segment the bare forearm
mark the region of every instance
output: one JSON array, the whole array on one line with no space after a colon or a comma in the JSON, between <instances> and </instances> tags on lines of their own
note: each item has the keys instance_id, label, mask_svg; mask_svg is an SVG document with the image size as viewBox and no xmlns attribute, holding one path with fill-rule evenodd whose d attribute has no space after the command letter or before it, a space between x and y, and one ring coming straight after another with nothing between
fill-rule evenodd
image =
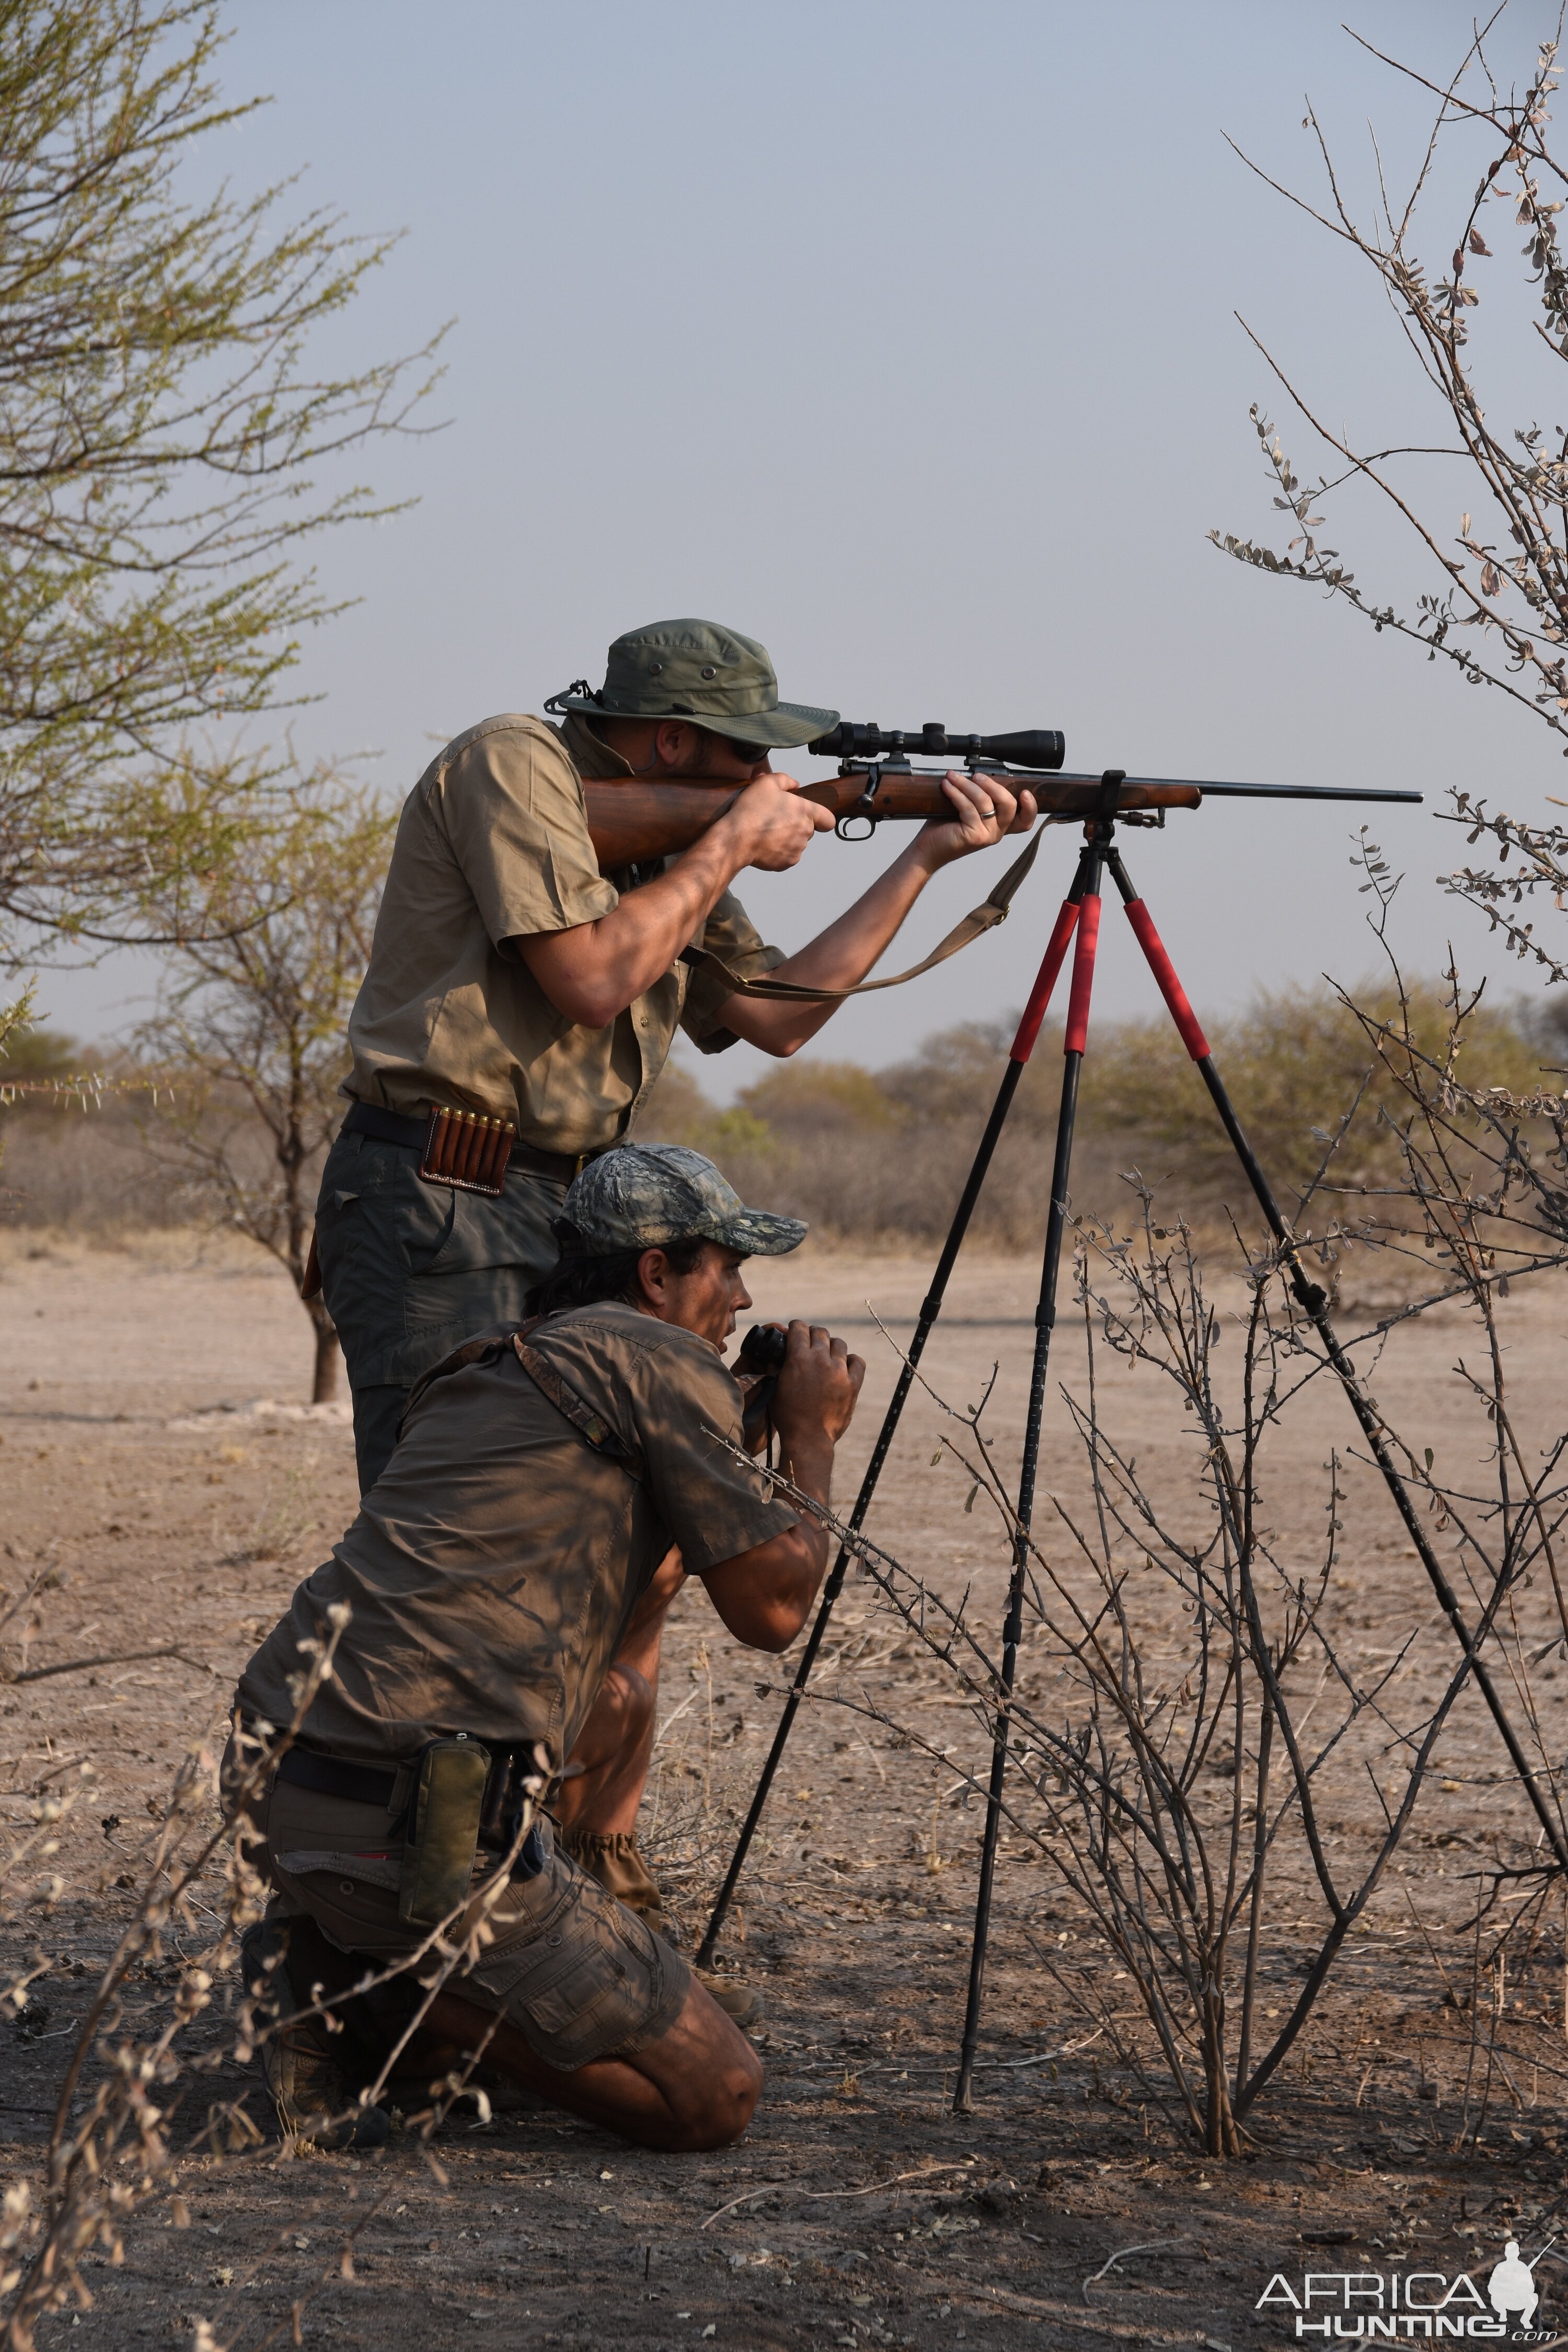
<instances>
[{"instance_id":1,"label":"bare forearm","mask_svg":"<svg viewBox=\"0 0 1568 2352\"><path fill-rule=\"evenodd\" d=\"M771 978L836 990L852 988L868 974L897 932L931 876L931 867L912 843L858 901L805 947L770 973ZM832 996L813 1004L737 996L726 999L720 1018L737 1036L775 1055L788 1056L820 1030L837 1007Z\"/></svg>"},{"instance_id":2,"label":"bare forearm","mask_svg":"<svg viewBox=\"0 0 1568 2352\"><path fill-rule=\"evenodd\" d=\"M775 1653L786 1649L797 1635L816 1596L827 1562L827 1531L815 1519L803 1518L790 1530L709 1572L703 1580L727 1628L748 1645ZM826 1507L829 1499L833 1451L831 1444L819 1439L814 1445L781 1446L781 1467L804 1492Z\"/></svg>"},{"instance_id":3,"label":"bare forearm","mask_svg":"<svg viewBox=\"0 0 1568 2352\"><path fill-rule=\"evenodd\" d=\"M789 1326L785 1356L773 1402L783 1471L797 1490L825 1509L830 1501L835 1445L848 1426L865 1374L865 1363L824 1328L795 1319ZM786 1531L705 1572L704 1582L729 1631L752 1646L776 1653L786 1648L803 1626L827 1563L827 1530L809 1511Z\"/></svg>"},{"instance_id":4,"label":"bare forearm","mask_svg":"<svg viewBox=\"0 0 1568 2352\"><path fill-rule=\"evenodd\" d=\"M712 827L665 873L622 897L608 915L563 932L532 935L516 941L518 951L552 1003L569 1019L586 1027L605 1027L668 971L704 923L742 862L732 835L721 824Z\"/></svg>"},{"instance_id":5,"label":"bare forearm","mask_svg":"<svg viewBox=\"0 0 1568 2352\"><path fill-rule=\"evenodd\" d=\"M781 1471L794 1485L826 1508L831 1500L831 1484L835 1450L833 1444L820 1430L811 1430L795 1436L783 1428L778 1432ZM805 1524L811 1532L821 1536L826 1549L826 1534L814 1520Z\"/></svg>"},{"instance_id":6,"label":"bare forearm","mask_svg":"<svg viewBox=\"0 0 1568 2352\"><path fill-rule=\"evenodd\" d=\"M608 915L569 929L519 939L514 944L537 983L560 1013L577 1025L605 1028L668 971L700 929L732 877L746 865L782 872L795 864L816 831L832 828L828 812L801 798L792 780L769 772L756 777L737 796L731 807L663 875L623 898Z\"/></svg>"},{"instance_id":7,"label":"bare forearm","mask_svg":"<svg viewBox=\"0 0 1568 2352\"><path fill-rule=\"evenodd\" d=\"M942 787L954 813L952 821L933 820L856 905L772 976L803 985L843 992L864 979L896 932L931 874L955 858L993 845L1010 830L1027 831L1037 814L1034 799L1026 793L1016 798L1003 778L949 772ZM773 1055L786 1057L816 1033L837 1008L834 995L814 1003L732 996L722 1006L721 1020L736 1035Z\"/></svg>"}]
</instances>

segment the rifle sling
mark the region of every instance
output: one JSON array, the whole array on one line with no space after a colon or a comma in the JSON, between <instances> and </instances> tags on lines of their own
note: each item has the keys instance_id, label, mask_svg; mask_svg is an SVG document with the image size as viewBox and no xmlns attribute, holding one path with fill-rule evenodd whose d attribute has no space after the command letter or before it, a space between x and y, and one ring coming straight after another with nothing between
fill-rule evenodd
<instances>
[{"instance_id":1,"label":"rifle sling","mask_svg":"<svg viewBox=\"0 0 1568 2352\"><path fill-rule=\"evenodd\" d=\"M1032 836L1026 850L999 880L982 905L969 912L922 961L896 975L865 982L847 989L816 988L769 978L746 979L735 973L718 957L707 951L687 950L685 961L720 974L734 993L745 996L807 1002L839 1000L902 984L927 972L1006 919L1012 899L1031 870L1046 830L1042 825Z\"/></svg>"}]
</instances>

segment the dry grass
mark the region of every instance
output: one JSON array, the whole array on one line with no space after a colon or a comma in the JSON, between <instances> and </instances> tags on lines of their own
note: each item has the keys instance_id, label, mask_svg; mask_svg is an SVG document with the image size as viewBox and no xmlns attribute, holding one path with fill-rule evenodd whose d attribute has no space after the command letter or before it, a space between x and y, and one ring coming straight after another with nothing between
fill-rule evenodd
<instances>
[{"instance_id":1,"label":"dry grass","mask_svg":"<svg viewBox=\"0 0 1568 2352\"><path fill-rule=\"evenodd\" d=\"M668 1066L638 1125L641 1138L687 1143L710 1153L744 1194L805 1219L822 1245L879 1250L940 1243L1000 1077L1012 1024L969 1024L930 1036L908 1061L879 1071L816 1060L781 1065L721 1112L684 1067ZM1322 985L1260 995L1246 1013L1210 1027L1216 1057L1250 1136L1288 1206L1322 1160L1325 1138L1361 1097L1337 1164L1342 1181L1376 1182L1395 1166L1398 1148L1387 1118L1395 1098L1356 1017ZM1095 1027L1084 1075L1074 1186L1076 1206L1112 1219L1125 1213L1130 1170L1169 1194L1206 1241L1226 1233L1233 1210L1249 1229L1253 1212L1207 1098L1168 1022L1109 1023ZM110 1095L100 1109L37 1101L0 1114L0 1226L113 1238L139 1229L214 1227L217 1213L197 1188L171 1173L140 1097ZM1039 1244L1060 1074L1060 1029L1047 1028L1026 1072L973 1229L981 1246L1032 1253ZM1481 1008L1468 1023L1460 1081L1528 1095L1564 1047L1553 1025L1541 1031L1523 1010ZM1410 992L1414 1035L1430 1049L1446 1035L1443 993L1435 984ZM265 1171L269 1141L238 1106L228 1106L239 1154ZM1359 999L1374 1016L1388 1010L1387 992L1368 986Z\"/></svg>"}]
</instances>

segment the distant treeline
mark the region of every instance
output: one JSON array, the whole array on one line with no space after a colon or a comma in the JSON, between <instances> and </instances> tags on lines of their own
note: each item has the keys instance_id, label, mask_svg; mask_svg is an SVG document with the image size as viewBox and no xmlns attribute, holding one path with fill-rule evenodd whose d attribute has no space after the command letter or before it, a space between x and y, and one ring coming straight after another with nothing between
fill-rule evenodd
<instances>
[{"instance_id":1,"label":"distant treeline","mask_svg":"<svg viewBox=\"0 0 1568 2352\"><path fill-rule=\"evenodd\" d=\"M910 1059L879 1071L821 1060L782 1064L721 1112L685 1068L668 1067L638 1127L645 1138L687 1142L713 1156L744 1194L808 1220L822 1237L894 1246L903 1237L929 1244L944 1232L1001 1076L1013 1024L969 1024L929 1036ZM1209 1043L1249 1134L1287 1207L1313 1178L1345 1113L1358 1105L1330 1164L1332 1185L1373 1187L1394 1175L1398 1158L1387 1118L1400 1115L1403 1098L1377 1061L1362 1024L1326 985L1261 993L1240 1016L1206 1024ZM1132 1202L1123 1173L1136 1169L1169 1207L1209 1226L1232 1208L1250 1225L1252 1205L1202 1083L1166 1019L1097 1024L1084 1067L1073 1195L1079 1207L1122 1218ZM1033 1247L1042 1235L1061 1074L1062 1029L1047 1026L1026 1070L973 1227L977 1237L1003 1249ZM1482 1007L1468 1021L1456 1075L1465 1085L1529 1094L1542 1086L1542 1065L1568 1063L1568 1019L1524 1006ZM1408 995L1411 1034L1418 1048L1441 1060L1448 1048L1449 1009L1439 987L1418 983ZM1370 986L1357 999L1373 1017L1394 1018L1398 1000ZM1311 1222L1321 1227L1342 1203L1325 1191Z\"/></svg>"},{"instance_id":2,"label":"distant treeline","mask_svg":"<svg viewBox=\"0 0 1568 2352\"><path fill-rule=\"evenodd\" d=\"M689 1143L712 1156L747 1198L806 1219L821 1239L885 1247L930 1243L944 1232L1001 1074L1013 1024L970 1024L931 1035L910 1059L879 1071L822 1059L783 1063L721 1110L684 1066L668 1066L637 1126L641 1138ZM1207 1026L1216 1059L1258 1150L1288 1207L1318 1169L1343 1115L1361 1098L1331 1165L1333 1185L1374 1187L1395 1172L1388 1116L1399 1116L1401 1098L1377 1064L1362 1024L1326 986L1261 994L1245 1013ZM1250 1205L1205 1090L1167 1022L1154 1019L1096 1024L1085 1066L1074 1192L1077 1206L1124 1218L1131 1203L1123 1175L1135 1168L1169 1209L1210 1226L1233 1208L1250 1224ZM16 1225L102 1230L130 1224L182 1224L214 1213L198 1183L172 1181L150 1095L132 1087L86 1111L31 1097L0 1114L0 1219ZM1042 1234L1061 1066L1061 1029L1047 1027L1026 1071L976 1220L975 1238L1000 1249L1034 1248ZM1542 1084L1542 1068L1568 1065L1568 1018L1522 1006L1481 1006L1469 1021L1456 1075L1467 1085L1531 1094ZM44 1028L26 1043L16 1071L37 1080L91 1066L91 1055ZM1411 1029L1418 1045L1439 1058L1446 1053L1449 1019L1441 990L1424 982L1410 993ZM1373 1015L1393 1016L1395 1002L1368 987L1357 999ZM1340 1203L1326 1192L1311 1219L1319 1230ZM217 1104L212 1115L245 1126L244 1111ZM122 1057L110 1066L121 1082L138 1075Z\"/></svg>"}]
</instances>

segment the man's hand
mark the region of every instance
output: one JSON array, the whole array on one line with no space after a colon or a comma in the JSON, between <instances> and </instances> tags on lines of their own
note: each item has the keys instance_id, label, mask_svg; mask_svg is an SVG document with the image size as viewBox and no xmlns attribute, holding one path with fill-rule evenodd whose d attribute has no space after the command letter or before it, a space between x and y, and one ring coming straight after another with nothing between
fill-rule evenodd
<instances>
[{"instance_id":1,"label":"man's hand","mask_svg":"<svg viewBox=\"0 0 1568 2352\"><path fill-rule=\"evenodd\" d=\"M1038 814L1035 796L1026 791L1016 796L1002 778L951 770L943 778L943 788L957 813L955 820L931 820L921 828L910 851L931 873L959 857L993 845L1009 832L1028 832Z\"/></svg>"},{"instance_id":2,"label":"man's hand","mask_svg":"<svg viewBox=\"0 0 1568 2352\"><path fill-rule=\"evenodd\" d=\"M816 833L833 830L834 816L816 803L800 799L796 780L768 770L744 788L724 817L710 831L727 833L738 855L736 863L773 871L787 870L797 864Z\"/></svg>"},{"instance_id":3,"label":"man's hand","mask_svg":"<svg viewBox=\"0 0 1568 2352\"><path fill-rule=\"evenodd\" d=\"M865 1375L865 1361L848 1351L845 1340L832 1337L826 1328L795 1320L789 1325L786 1355L774 1394L771 1417L787 1457L825 1446L831 1448L848 1426Z\"/></svg>"}]
</instances>

